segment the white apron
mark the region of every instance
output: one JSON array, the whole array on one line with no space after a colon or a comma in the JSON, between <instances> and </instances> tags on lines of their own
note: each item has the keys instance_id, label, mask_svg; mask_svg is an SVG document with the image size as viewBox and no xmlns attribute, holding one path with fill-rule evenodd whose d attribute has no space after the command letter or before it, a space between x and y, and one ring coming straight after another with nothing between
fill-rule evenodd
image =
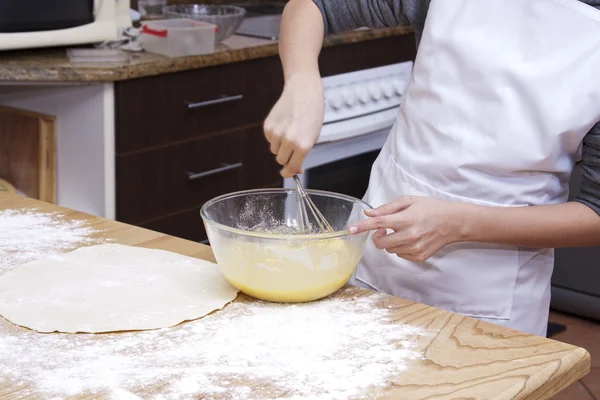
<instances>
[{"instance_id":1,"label":"white apron","mask_svg":"<svg viewBox=\"0 0 600 400\"><path fill-rule=\"evenodd\" d=\"M403 195L416 195L474 204L507 207L528 206L561 203L568 199L568 183L574 164L580 155L582 138L600 118L600 11L575 0L432 0L430 6L411 81L394 127L374 166L365 200L376 208ZM550 281L553 268L553 250L524 248L515 246L472 243L460 243L447 246L425 262L411 262L377 249L370 240L355 278L377 290L542 336L546 334L550 297Z\"/></svg>"}]
</instances>

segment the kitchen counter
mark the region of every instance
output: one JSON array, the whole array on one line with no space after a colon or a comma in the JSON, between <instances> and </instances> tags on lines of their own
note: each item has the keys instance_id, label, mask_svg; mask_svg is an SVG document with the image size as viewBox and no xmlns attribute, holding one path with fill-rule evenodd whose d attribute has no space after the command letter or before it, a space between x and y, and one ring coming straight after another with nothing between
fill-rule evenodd
<instances>
[{"instance_id":1,"label":"kitchen counter","mask_svg":"<svg viewBox=\"0 0 600 400\"><path fill-rule=\"evenodd\" d=\"M419 352L424 358L411 361L406 370L397 374L383 398L419 400L428 398L445 399L467 398L478 399L547 399L588 373L590 366L590 356L584 349L552 340L526 334L399 298L384 295L377 303L390 311L389 322L395 324L404 324L421 327L426 332L415 340ZM115 243L168 250L186 255L209 260L214 260L210 247L158 233L88 215L52 205L6 193L0 193L0 212L9 209L33 209L37 212L54 212L67 219L83 221L89 226L103 231L100 236ZM30 394L32 389L19 382L0 381L0 398L14 399ZM370 291L353 287L347 287L333 296L351 303L374 293ZM31 341L31 332L0 319L0 335L28 335ZM241 294L235 303L251 303L256 301ZM371 313L373 319L382 318L381 314ZM82 393L71 398L90 398ZM226 392L215 397L230 398ZM34 394L27 398L37 399L43 396ZM248 383L250 389L259 382ZM140 386L139 393L143 396L144 388ZM39 334L40 340L46 335Z\"/></svg>"},{"instance_id":2,"label":"kitchen counter","mask_svg":"<svg viewBox=\"0 0 600 400\"><path fill-rule=\"evenodd\" d=\"M66 55L65 48L16 51L0 53L0 83L44 82L73 83L112 82L201 68L278 55L277 41L234 35L218 45L214 54L176 58L170 58L148 53L132 54L131 60L126 64L118 64L87 66L70 63ZM404 27L358 30L337 35L332 35L325 38L323 46L327 47L413 33L412 28Z\"/></svg>"}]
</instances>

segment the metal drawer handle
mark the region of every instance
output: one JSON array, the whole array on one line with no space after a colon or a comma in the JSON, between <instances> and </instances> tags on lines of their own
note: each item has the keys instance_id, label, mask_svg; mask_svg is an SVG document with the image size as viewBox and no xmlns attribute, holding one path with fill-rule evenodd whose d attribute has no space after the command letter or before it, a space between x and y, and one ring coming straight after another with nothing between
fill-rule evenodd
<instances>
[{"instance_id":1,"label":"metal drawer handle","mask_svg":"<svg viewBox=\"0 0 600 400\"><path fill-rule=\"evenodd\" d=\"M186 101L185 104L186 103L189 109L204 107L212 105L240 100L243 98L243 95L227 96L224 95L216 99L200 102L194 102L196 103Z\"/></svg>"},{"instance_id":2,"label":"metal drawer handle","mask_svg":"<svg viewBox=\"0 0 600 400\"><path fill-rule=\"evenodd\" d=\"M203 172L197 173L188 172L188 178L190 181L221 173L232 170L240 168L244 165L240 162L235 164L220 164L223 166L218 168Z\"/></svg>"}]
</instances>

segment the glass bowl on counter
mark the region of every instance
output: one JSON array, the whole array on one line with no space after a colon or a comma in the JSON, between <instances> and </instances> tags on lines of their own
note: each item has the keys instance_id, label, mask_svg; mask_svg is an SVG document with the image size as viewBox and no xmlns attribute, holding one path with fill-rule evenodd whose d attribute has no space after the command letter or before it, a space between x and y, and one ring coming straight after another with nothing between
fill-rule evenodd
<instances>
[{"instance_id":1,"label":"glass bowl on counter","mask_svg":"<svg viewBox=\"0 0 600 400\"><path fill-rule=\"evenodd\" d=\"M213 252L224 276L233 285L246 294L259 299L274 302L308 302L328 296L346 284L354 272L362 256L369 232L352 235L348 232L348 225L366 218L364 211L372 208L366 203L350 196L321 191L307 190L312 200L335 230L331 233L318 233L304 234L300 232L297 222L297 202L296 191L292 189L260 189L233 193L213 198L202 207L201 214Z\"/></svg>"},{"instance_id":2,"label":"glass bowl on counter","mask_svg":"<svg viewBox=\"0 0 600 400\"><path fill-rule=\"evenodd\" d=\"M141 20L146 20L159 19L163 18L163 9L167 4L167 0L138 0L138 8Z\"/></svg>"},{"instance_id":3,"label":"glass bowl on counter","mask_svg":"<svg viewBox=\"0 0 600 400\"><path fill-rule=\"evenodd\" d=\"M218 26L218 31L215 38L216 44L232 36L239 27L243 20L246 12L243 8L234 6L220 5L186 4L179 4L177 5L171 5L163 7L163 11L164 17L168 19L177 18L184 18L197 20L207 22Z\"/></svg>"}]
</instances>

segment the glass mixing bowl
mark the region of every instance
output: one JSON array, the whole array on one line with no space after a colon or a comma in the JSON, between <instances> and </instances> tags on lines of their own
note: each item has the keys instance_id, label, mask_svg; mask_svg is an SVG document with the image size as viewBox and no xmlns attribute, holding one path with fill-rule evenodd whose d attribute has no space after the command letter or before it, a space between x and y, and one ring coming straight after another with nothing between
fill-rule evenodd
<instances>
[{"instance_id":1,"label":"glass mixing bowl","mask_svg":"<svg viewBox=\"0 0 600 400\"><path fill-rule=\"evenodd\" d=\"M301 234L297 224L297 192L292 189L261 189L233 193L214 198L202 207L201 214L213 251L222 272L229 282L243 292L255 298L275 302L307 302L325 297L343 287L354 272L361 258L369 233L350 235L347 229L349 225L366 218L364 211L372 208L366 203L350 196L320 191L308 190L310 197L334 229L333 233Z\"/></svg>"}]
</instances>

